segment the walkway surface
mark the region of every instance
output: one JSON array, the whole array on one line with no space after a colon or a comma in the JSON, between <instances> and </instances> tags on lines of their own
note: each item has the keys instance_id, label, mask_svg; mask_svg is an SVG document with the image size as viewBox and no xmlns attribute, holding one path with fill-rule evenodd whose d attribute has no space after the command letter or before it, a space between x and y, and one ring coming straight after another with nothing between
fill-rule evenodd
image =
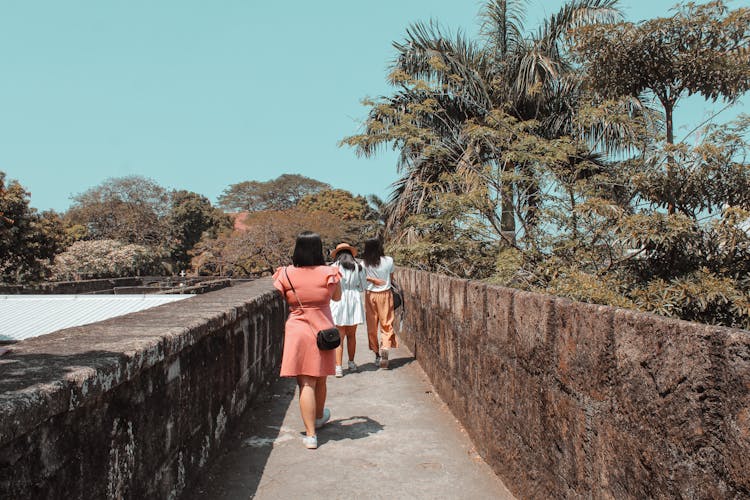
<instances>
[{"instance_id":1,"label":"walkway surface","mask_svg":"<svg viewBox=\"0 0 750 500\"><path fill-rule=\"evenodd\" d=\"M190 499L386 499L509 499L514 497L476 452L466 433L434 391L426 375L405 347L392 350L390 370L375 369L373 355L368 349L364 327L360 327L357 334L358 349L355 360L361 369L354 373L346 372L343 378L329 377L327 405L332 411L331 422L318 431L318 450L307 450L302 445L303 425L299 412L295 380L281 379L272 386L269 394L262 396L232 430L220 455L185 496Z\"/></svg>"}]
</instances>

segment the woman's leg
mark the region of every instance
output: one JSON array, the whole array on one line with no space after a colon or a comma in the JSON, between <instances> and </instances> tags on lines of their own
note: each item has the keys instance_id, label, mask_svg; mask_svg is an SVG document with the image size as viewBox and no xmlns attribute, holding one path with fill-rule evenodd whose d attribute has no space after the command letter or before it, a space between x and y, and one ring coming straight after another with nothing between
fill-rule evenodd
<instances>
[{"instance_id":1,"label":"woman's leg","mask_svg":"<svg viewBox=\"0 0 750 500\"><path fill-rule=\"evenodd\" d=\"M336 326L342 334L341 344L336 348L335 354L336 360L335 362L337 367L342 366L343 358L343 348L345 327L343 326Z\"/></svg>"},{"instance_id":2,"label":"woman's leg","mask_svg":"<svg viewBox=\"0 0 750 500\"><path fill-rule=\"evenodd\" d=\"M366 321L368 337L369 349L377 355L379 354L378 329L378 322L377 307L374 298L377 294L377 292L365 292Z\"/></svg>"},{"instance_id":3,"label":"woman's leg","mask_svg":"<svg viewBox=\"0 0 750 500\"><path fill-rule=\"evenodd\" d=\"M342 332L344 333L346 340L348 357L349 361L354 361L356 350L356 333L357 325L351 325L349 326L344 326ZM342 349L341 362L343 359L343 347ZM342 343L343 345L343 338Z\"/></svg>"},{"instance_id":4,"label":"woman's leg","mask_svg":"<svg viewBox=\"0 0 750 500\"><path fill-rule=\"evenodd\" d=\"M323 417L325 404L327 393L327 376L322 376L320 377L312 377L317 381L314 388L315 406L315 412L314 416L317 420ZM313 427L314 425L314 419L313 421Z\"/></svg>"},{"instance_id":5,"label":"woman's leg","mask_svg":"<svg viewBox=\"0 0 750 500\"><path fill-rule=\"evenodd\" d=\"M382 347L383 347L388 349L398 347L397 340L393 326L395 318L393 299L392 293L390 291L386 292L383 292L378 301L378 313L381 331Z\"/></svg>"},{"instance_id":6,"label":"woman's leg","mask_svg":"<svg viewBox=\"0 0 750 500\"><path fill-rule=\"evenodd\" d=\"M297 381L300 393L299 402L301 414L304 423L307 436L312 436L316 435L315 429L316 407L316 396L319 388L317 388L319 377L315 377L302 375L297 375Z\"/></svg>"}]
</instances>

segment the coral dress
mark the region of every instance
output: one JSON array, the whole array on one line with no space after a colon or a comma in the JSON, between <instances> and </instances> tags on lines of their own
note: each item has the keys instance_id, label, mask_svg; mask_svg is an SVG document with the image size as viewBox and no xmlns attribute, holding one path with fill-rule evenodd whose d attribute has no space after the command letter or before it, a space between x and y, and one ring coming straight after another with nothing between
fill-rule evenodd
<instances>
[{"instance_id":1,"label":"coral dress","mask_svg":"<svg viewBox=\"0 0 750 500\"><path fill-rule=\"evenodd\" d=\"M336 267L324 266L287 267L288 281L283 268L278 268L274 275L274 287L281 292L289 306L289 314L285 327L284 343L281 368L281 377L303 375L318 377L335 374L335 350L320 351L317 346L317 332L334 326L329 303L336 285L340 279L340 273ZM293 283L297 298L292 291L289 280ZM304 307L304 315L297 299L298 297Z\"/></svg>"}]
</instances>

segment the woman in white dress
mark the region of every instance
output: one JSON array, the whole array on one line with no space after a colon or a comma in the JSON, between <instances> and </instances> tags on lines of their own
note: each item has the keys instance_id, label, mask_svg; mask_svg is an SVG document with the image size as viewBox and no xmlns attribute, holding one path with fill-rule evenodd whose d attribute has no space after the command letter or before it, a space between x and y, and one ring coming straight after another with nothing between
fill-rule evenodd
<instances>
[{"instance_id":1,"label":"woman in white dress","mask_svg":"<svg viewBox=\"0 0 750 500\"><path fill-rule=\"evenodd\" d=\"M343 355L344 341L346 341L348 357L348 371L357 371L357 366L354 361L356 349L356 333L357 325L365 322L365 311L362 293L367 287L368 278L362 264L356 261L357 249L346 243L340 243L331 253L331 257L334 261L333 265L339 268L341 275L340 283L342 292L340 301L330 303L334 322L341 334L341 344L336 350L336 356L335 377L343 377Z\"/></svg>"}]
</instances>

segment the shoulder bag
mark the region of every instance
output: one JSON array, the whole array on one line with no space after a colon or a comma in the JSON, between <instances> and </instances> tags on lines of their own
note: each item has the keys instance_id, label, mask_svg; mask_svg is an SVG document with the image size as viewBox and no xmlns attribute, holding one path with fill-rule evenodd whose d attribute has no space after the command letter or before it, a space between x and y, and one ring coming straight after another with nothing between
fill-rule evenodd
<instances>
[{"instance_id":1,"label":"shoulder bag","mask_svg":"<svg viewBox=\"0 0 750 500\"><path fill-rule=\"evenodd\" d=\"M317 345L320 350L331 350L337 348L341 342L340 333L336 327L330 328L318 331L316 335ZM284 269L284 273L292 291L299 305L304 317L304 308L288 275L286 266ZM314 333L312 326L306 318L305 319L312 332Z\"/></svg>"}]
</instances>

